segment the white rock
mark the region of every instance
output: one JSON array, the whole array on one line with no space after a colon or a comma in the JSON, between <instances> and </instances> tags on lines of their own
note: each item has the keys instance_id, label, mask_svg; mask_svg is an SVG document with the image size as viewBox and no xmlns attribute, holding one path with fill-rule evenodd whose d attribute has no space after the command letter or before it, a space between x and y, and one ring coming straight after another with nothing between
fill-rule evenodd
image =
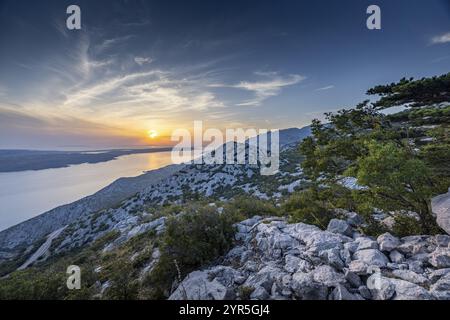
<instances>
[{"instance_id":1,"label":"white rock","mask_svg":"<svg viewBox=\"0 0 450 320\"><path fill-rule=\"evenodd\" d=\"M395 237L389 233L384 233L377 238L377 241L380 247L381 252L382 251L391 251L395 249L401 244L399 238Z\"/></svg>"},{"instance_id":2,"label":"white rock","mask_svg":"<svg viewBox=\"0 0 450 320\"><path fill-rule=\"evenodd\" d=\"M450 274L450 268L445 268L443 269L439 269L432 272L428 275L428 277L432 283L434 283L440 279L448 274Z\"/></svg>"},{"instance_id":3,"label":"white rock","mask_svg":"<svg viewBox=\"0 0 450 320\"><path fill-rule=\"evenodd\" d=\"M434 284L432 286L430 291L437 299L442 300L450 300L450 273L443 277Z\"/></svg>"},{"instance_id":4,"label":"white rock","mask_svg":"<svg viewBox=\"0 0 450 320\"><path fill-rule=\"evenodd\" d=\"M341 283L345 283L345 279L343 274L336 272L335 269L327 265L323 265L318 267L311 272L314 281L323 284L327 286L335 286Z\"/></svg>"},{"instance_id":5,"label":"white rock","mask_svg":"<svg viewBox=\"0 0 450 320\"><path fill-rule=\"evenodd\" d=\"M440 269L441 268L446 268L450 267L450 248L442 248L440 247L430 254L430 258L429 261L433 266Z\"/></svg>"},{"instance_id":6,"label":"white rock","mask_svg":"<svg viewBox=\"0 0 450 320\"><path fill-rule=\"evenodd\" d=\"M436 235L435 237L436 245L442 247L448 247L450 243L450 236L446 235Z\"/></svg>"},{"instance_id":7,"label":"white rock","mask_svg":"<svg viewBox=\"0 0 450 320\"><path fill-rule=\"evenodd\" d=\"M390 252L389 257L392 262L395 263L399 264L405 261L405 259L403 255L399 252L395 250L394 250Z\"/></svg>"},{"instance_id":8,"label":"white rock","mask_svg":"<svg viewBox=\"0 0 450 320\"><path fill-rule=\"evenodd\" d=\"M394 276L403 280L414 283L420 285L424 285L428 283L428 279L421 275L409 270L395 270L392 272Z\"/></svg>"},{"instance_id":9,"label":"white rock","mask_svg":"<svg viewBox=\"0 0 450 320\"><path fill-rule=\"evenodd\" d=\"M368 282L368 286L370 290L371 295L374 300L388 300L392 298L395 293L395 287L393 283L387 278L383 277L379 274L374 274L369 277Z\"/></svg>"},{"instance_id":10,"label":"white rock","mask_svg":"<svg viewBox=\"0 0 450 320\"><path fill-rule=\"evenodd\" d=\"M368 238L357 238L356 241L358 244L357 251L368 249L378 249L379 247L377 242Z\"/></svg>"},{"instance_id":11,"label":"white rock","mask_svg":"<svg viewBox=\"0 0 450 320\"><path fill-rule=\"evenodd\" d=\"M250 299L257 300L265 300L269 298L270 296L266 289L262 287L258 287L251 293L250 298Z\"/></svg>"},{"instance_id":12,"label":"white rock","mask_svg":"<svg viewBox=\"0 0 450 320\"><path fill-rule=\"evenodd\" d=\"M359 260L355 260L351 262L349 266L349 271L350 271L358 275L366 275L367 273L368 265L362 261Z\"/></svg>"},{"instance_id":13,"label":"white rock","mask_svg":"<svg viewBox=\"0 0 450 320\"><path fill-rule=\"evenodd\" d=\"M169 298L169 300L223 300L233 298L227 288L216 280L215 279L211 281L207 272L201 271L194 271L186 277Z\"/></svg>"},{"instance_id":14,"label":"white rock","mask_svg":"<svg viewBox=\"0 0 450 320\"><path fill-rule=\"evenodd\" d=\"M327 229L327 231L344 235L348 236L352 236L353 230L349 224L346 221L337 219L332 219L329 223Z\"/></svg>"},{"instance_id":15,"label":"white rock","mask_svg":"<svg viewBox=\"0 0 450 320\"><path fill-rule=\"evenodd\" d=\"M356 294L352 294L342 285L338 285L332 292L329 298L331 299L329 300L363 300L363 299L360 295Z\"/></svg>"},{"instance_id":16,"label":"white rock","mask_svg":"<svg viewBox=\"0 0 450 320\"><path fill-rule=\"evenodd\" d=\"M370 266L374 266L383 267L389 262L387 258L383 253L378 250L374 249L367 249L365 250L358 251L354 254L354 258L361 261Z\"/></svg>"},{"instance_id":17,"label":"white rock","mask_svg":"<svg viewBox=\"0 0 450 320\"><path fill-rule=\"evenodd\" d=\"M328 287L322 284L314 282L313 278L311 274L298 272L299 273L294 274L292 278L292 289L295 293L295 297L302 300L326 300L328 295Z\"/></svg>"},{"instance_id":18,"label":"white rock","mask_svg":"<svg viewBox=\"0 0 450 320\"><path fill-rule=\"evenodd\" d=\"M395 279L390 279L391 283L394 285L396 294L395 295L394 300L433 300L433 296L426 290L422 287L413 283L407 281Z\"/></svg>"}]
</instances>

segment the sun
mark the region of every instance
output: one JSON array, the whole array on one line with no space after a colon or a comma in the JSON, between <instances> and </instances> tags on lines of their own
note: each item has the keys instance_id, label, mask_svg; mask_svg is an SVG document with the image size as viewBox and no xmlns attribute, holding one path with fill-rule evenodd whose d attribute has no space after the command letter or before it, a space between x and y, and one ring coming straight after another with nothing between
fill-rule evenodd
<instances>
[{"instance_id":1,"label":"sun","mask_svg":"<svg viewBox=\"0 0 450 320\"><path fill-rule=\"evenodd\" d=\"M155 130L149 130L147 133L148 137L151 139L156 139L154 138L158 137L158 132Z\"/></svg>"}]
</instances>

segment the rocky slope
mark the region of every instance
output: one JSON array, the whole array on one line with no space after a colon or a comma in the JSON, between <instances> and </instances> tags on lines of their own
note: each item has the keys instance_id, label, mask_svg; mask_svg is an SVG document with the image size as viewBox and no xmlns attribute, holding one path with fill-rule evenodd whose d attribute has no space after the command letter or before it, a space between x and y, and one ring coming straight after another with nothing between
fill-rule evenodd
<instances>
[{"instance_id":1,"label":"rocky slope","mask_svg":"<svg viewBox=\"0 0 450 320\"><path fill-rule=\"evenodd\" d=\"M169 299L213 299L217 300L230 299L301 299L362 300L366 299L383 300L415 300L450 299L450 235L428 236L412 236L399 239L387 233L375 238L363 236L356 230L363 222L355 213L347 213L347 220L333 219L325 232L314 226L301 223L288 225L283 219L254 217L237 224L236 239L240 242L223 259L219 264L189 274L176 288Z\"/></svg>"},{"instance_id":2,"label":"rocky slope","mask_svg":"<svg viewBox=\"0 0 450 320\"><path fill-rule=\"evenodd\" d=\"M388 233L375 238L361 234L365 221L355 213L339 211L326 230L302 223L289 224L286 218L257 216L235 224L235 240L232 249L213 262L189 274L179 272L178 279L164 291L164 296L173 299L329 299L345 300L380 299L450 299L450 235L431 236L419 235L399 239ZM5 261L13 261L11 271L25 269L31 273L52 272L52 265L58 265L54 270L64 269L74 261L90 261L82 267L92 269L93 279L88 298L107 298L115 284L113 268L123 262L132 264L130 279L125 282L143 284L155 271L164 253L162 245L170 221L179 222L194 199L201 198L203 206L210 207L216 217L225 213L224 208L238 195L250 195L253 199L270 200L277 208L288 195L308 184L300 167L301 158L296 147L308 130L289 130L281 133L281 156L279 173L266 177L259 175L258 165L193 165L173 166L130 180L121 180L89 199L56 210L0 233L0 247ZM341 183L349 189L359 189L355 179L347 179ZM166 212L165 208L176 205L175 211ZM182 270L187 270L185 265L176 265ZM26 245L25 251L15 250ZM280 216L286 216L286 212L280 212ZM171 265L178 262L170 260Z\"/></svg>"},{"instance_id":3,"label":"rocky slope","mask_svg":"<svg viewBox=\"0 0 450 320\"><path fill-rule=\"evenodd\" d=\"M181 202L184 196L195 193L208 197L219 197L226 199L240 193L251 194L262 199L281 198L282 194L293 192L303 179L298 164L300 160L294 148L304 138L310 134L310 127L299 129L293 128L280 131L281 171L273 177L260 177L257 165L173 165L149 172L137 177L120 179L96 193L73 203L59 207L8 229L0 232L0 263L29 256L39 248L35 245L45 240L48 235L63 227L67 227L60 237L59 245L54 252L60 253L89 243L109 232L115 230L122 232L129 231L151 220L146 208L153 207L167 203Z\"/></svg>"}]
</instances>

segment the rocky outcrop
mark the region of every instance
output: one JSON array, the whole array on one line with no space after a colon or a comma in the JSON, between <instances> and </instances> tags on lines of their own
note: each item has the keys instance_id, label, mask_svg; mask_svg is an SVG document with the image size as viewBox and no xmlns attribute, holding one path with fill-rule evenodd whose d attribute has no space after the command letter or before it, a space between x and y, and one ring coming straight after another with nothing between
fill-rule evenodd
<instances>
[{"instance_id":1,"label":"rocky outcrop","mask_svg":"<svg viewBox=\"0 0 450 320\"><path fill-rule=\"evenodd\" d=\"M238 244L221 260L221 264L189 274L175 289L169 299L251 299L262 300L269 299L286 300L290 299L313 300L362 300L366 299L383 300L411 300L450 299L450 273L448 240L443 236L418 236L398 238L390 234L384 234L376 239L359 234L344 220L332 220L327 230L323 231L317 227L301 223L289 224L280 218L266 219L254 217L236 225Z\"/></svg>"},{"instance_id":2,"label":"rocky outcrop","mask_svg":"<svg viewBox=\"0 0 450 320\"><path fill-rule=\"evenodd\" d=\"M440 195L432 199L431 204L433 213L435 213L437 217L436 221L437 221L438 225L449 234L450 234L450 190L449 188L449 192L445 194Z\"/></svg>"}]
</instances>

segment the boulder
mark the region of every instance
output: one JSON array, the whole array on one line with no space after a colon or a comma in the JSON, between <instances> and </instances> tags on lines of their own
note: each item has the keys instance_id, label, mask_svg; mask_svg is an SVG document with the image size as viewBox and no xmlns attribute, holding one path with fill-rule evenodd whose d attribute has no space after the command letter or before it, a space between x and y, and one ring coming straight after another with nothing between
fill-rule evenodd
<instances>
[{"instance_id":1,"label":"boulder","mask_svg":"<svg viewBox=\"0 0 450 320\"><path fill-rule=\"evenodd\" d=\"M450 266L450 248L446 248L438 247L435 251L430 254L430 257L429 262L435 267L440 269L443 268L449 268Z\"/></svg>"},{"instance_id":2,"label":"boulder","mask_svg":"<svg viewBox=\"0 0 450 320\"><path fill-rule=\"evenodd\" d=\"M366 287L368 286L360 286L358 289L359 294L365 299L370 300L372 299L372 296L370 290Z\"/></svg>"},{"instance_id":3,"label":"boulder","mask_svg":"<svg viewBox=\"0 0 450 320\"><path fill-rule=\"evenodd\" d=\"M424 272L424 264L422 261L418 260L409 259L405 262L408 266L408 269L414 272L419 274L423 274Z\"/></svg>"},{"instance_id":4,"label":"boulder","mask_svg":"<svg viewBox=\"0 0 450 320\"><path fill-rule=\"evenodd\" d=\"M250 298L250 299L255 300L265 300L269 298L270 296L266 289L262 287L258 287L251 293Z\"/></svg>"},{"instance_id":5,"label":"boulder","mask_svg":"<svg viewBox=\"0 0 450 320\"><path fill-rule=\"evenodd\" d=\"M427 290L420 286L410 282L402 280L394 279L389 279L393 284L395 288L395 295L394 300L434 300L434 298Z\"/></svg>"},{"instance_id":6,"label":"boulder","mask_svg":"<svg viewBox=\"0 0 450 320\"><path fill-rule=\"evenodd\" d=\"M302 300L326 300L328 295L328 287L320 283L314 282L312 275L309 273L305 273L299 272L294 274L292 278L292 289L294 292L296 298Z\"/></svg>"},{"instance_id":7,"label":"boulder","mask_svg":"<svg viewBox=\"0 0 450 320\"><path fill-rule=\"evenodd\" d=\"M320 258L326 263L331 266L335 267L337 269L341 269L345 266L344 262L341 257L340 250L336 248L331 249L325 250L319 253Z\"/></svg>"},{"instance_id":8,"label":"boulder","mask_svg":"<svg viewBox=\"0 0 450 320\"><path fill-rule=\"evenodd\" d=\"M403 243L399 245L396 249L400 252L407 255L411 255L423 252L427 252L427 248L429 245L428 240L429 236L407 236L409 237L404 237L401 239Z\"/></svg>"},{"instance_id":9,"label":"boulder","mask_svg":"<svg viewBox=\"0 0 450 320\"><path fill-rule=\"evenodd\" d=\"M250 275L244 283L243 285L246 287L256 288L260 287L264 288L267 292L270 292L274 281L274 277L275 275L270 272L260 272Z\"/></svg>"},{"instance_id":10,"label":"boulder","mask_svg":"<svg viewBox=\"0 0 450 320\"><path fill-rule=\"evenodd\" d=\"M403 280L419 285L425 285L429 282L427 278L421 275L409 270L394 270L392 273L394 276Z\"/></svg>"},{"instance_id":11,"label":"boulder","mask_svg":"<svg viewBox=\"0 0 450 320\"><path fill-rule=\"evenodd\" d=\"M358 288L361 286L362 286L362 282L359 276L355 273L348 270L347 269L344 276L348 283L353 287Z\"/></svg>"},{"instance_id":12,"label":"boulder","mask_svg":"<svg viewBox=\"0 0 450 320\"><path fill-rule=\"evenodd\" d=\"M322 284L329 287L330 286L335 286L342 283L345 283L345 279L343 274L336 272L335 269L327 265L323 265L318 267L311 272L312 277L315 282Z\"/></svg>"},{"instance_id":13,"label":"boulder","mask_svg":"<svg viewBox=\"0 0 450 320\"><path fill-rule=\"evenodd\" d=\"M369 238L359 238L355 241L358 242L358 246L356 251L358 251L368 249L379 249L379 246L377 242Z\"/></svg>"},{"instance_id":14,"label":"boulder","mask_svg":"<svg viewBox=\"0 0 450 320\"><path fill-rule=\"evenodd\" d=\"M289 233L290 236L296 239L305 244L308 252L314 255L318 255L322 251L335 248L342 249L343 243L348 242L353 240L348 237L343 235L321 230L317 227L308 225L301 223L297 223L299 224L292 225L283 230L284 232Z\"/></svg>"},{"instance_id":15,"label":"boulder","mask_svg":"<svg viewBox=\"0 0 450 320\"><path fill-rule=\"evenodd\" d=\"M355 260L351 262L349 266L349 271L350 271L358 275L366 275L367 273L368 265L362 261L359 260Z\"/></svg>"},{"instance_id":16,"label":"boulder","mask_svg":"<svg viewBox=\"0 0 450 320\"><path fill-rule=\"evenodd\" d=\"M448 247L450 243L450 236L446 235L436 235L435 238L436 245L440 247Z\"/></svg>"},{"instance_id":17,"label":"boulder","mask_svg":"<svg viewBox=\"0 0 450 320\"><path fill-rule=\"evenodd\" d=\"M369 266L373 266L384 267L389 261L385 255L381 252L379 250L373 249L368 249L364 250L358 251L354 254L354 259L364 262L365 264Z\"/></svg>"},{"instance_id":18,"label":"boulder","mask_svg":"<svg viewBox=\"0 0 450 320\"><path fill-rule=\"evenodd\" d=\"M393 236L389 233L385 233L385 234L380 235L377 239L381 251L387 251L389 252L395 249L401 244L399 239L398 238Z\"/></svg>"},{"instance_id":19,"label":"boulder","mask_svg":"<svg viewBox=\"0 0 450 320\"><path fill-rule=\"evenodd\" d=\"M447 275L448 274L450 274L450 268L446 268L442 269L439 269L432 272L428 275L429 280L433 283L437 282L439 279Z\"/></svg>"},{"instance_id":20,"label":"boulder","mask_svg":"<svg viewBox=\"0 0 450 320\"><path fill-rule=\"evenodd\" d=\"M285 258L285 263L284 268L287 272L292 273L293 273L297 272L300 266L302 259L292 255L286 255Z\"/></svg>"},{"instance_id":21,"label":"boulder","mask_svg":"<svg viewBox=\"0 0 450 320\"><path fill-rule=\"evenodd\" d=\"M347 236L352 236L353 230L352 228L346 221L338 219L332 219L329 223L327 229L327 231L334 233L341 234Z\"/></svg>"},{"instance_id":22,"label":"boulder","mask_svg":"<svg viewBox=\"0 0 450 320\"><path fill-rule=\"evenodd\" d=\"M392 298L395 293L395 285L391 282L389 278L382 277L381 275L376 273L370 276L368 280L368 287L370 291L373 300L388 300Z\"/></svg>"},{"instance_id":23,"label":"boulder","mask_svg":"<svg viewBox=\"0 0 450 320\"><path fill-rule=\"evenodd\" d=\"M353 253L357 251L359 244L357 241L351 241L353 242L348 242L344 243L344 249L346 249L351 253Z\"/></svg>"},{"instance_id":24,"label":"boulder","mask_svg":"<svg viewBox=\"0 0 450 320\"><path fill-rule=\"evenodd\" d=\"M450 188L449 192L435 197L431 200L431 205L433 213L435 213L437 218L436 220L439 226L449 234L450 234Z\"/></svg>"},{"instance_id":25,"label":"boulder","mask_svg":"<svg viewBox=\"0 0 450 320\"><path fill-rule=\"evenodd\" d=\"M433 296L440 300L450 300L450 273L449 273L440 279L434 284L432 286L430 291Z\"/></svg>"},{"instance_id":26,"label":"boulder","mask_svg":"<svg viewBox=\"0 0 450 320\"><path fill-rule=\"evenodd\" d=\"M332 292L330 295L329 299L332 300L363 300L363 298L358 294L353 294L348 291L343 285L339 284Z\"/></svg>"},{"instance_id":27,"label":"boulder","mask_svg":"<svg viewBox=\"0 0 450 320\"><path fill-rule=\"evenodd\" d=\"M216 280L210 280L209 272L201 271L194 271L186 277L173 293L170 295L169 300L225 300L234 298L234 293Z\"/></svg>"},{"instance_id":28,"label":"boulder","mask_svg":"<svg viewBox=\"0 0 450 320\"><path fill-rule=\"evenodd\" d=\"M398 250L394 250L390 252L389 256L390 260L394 263L399 264L405 261L405 259L404 255L397 251Z\"/></svg>"}]
</instances>

